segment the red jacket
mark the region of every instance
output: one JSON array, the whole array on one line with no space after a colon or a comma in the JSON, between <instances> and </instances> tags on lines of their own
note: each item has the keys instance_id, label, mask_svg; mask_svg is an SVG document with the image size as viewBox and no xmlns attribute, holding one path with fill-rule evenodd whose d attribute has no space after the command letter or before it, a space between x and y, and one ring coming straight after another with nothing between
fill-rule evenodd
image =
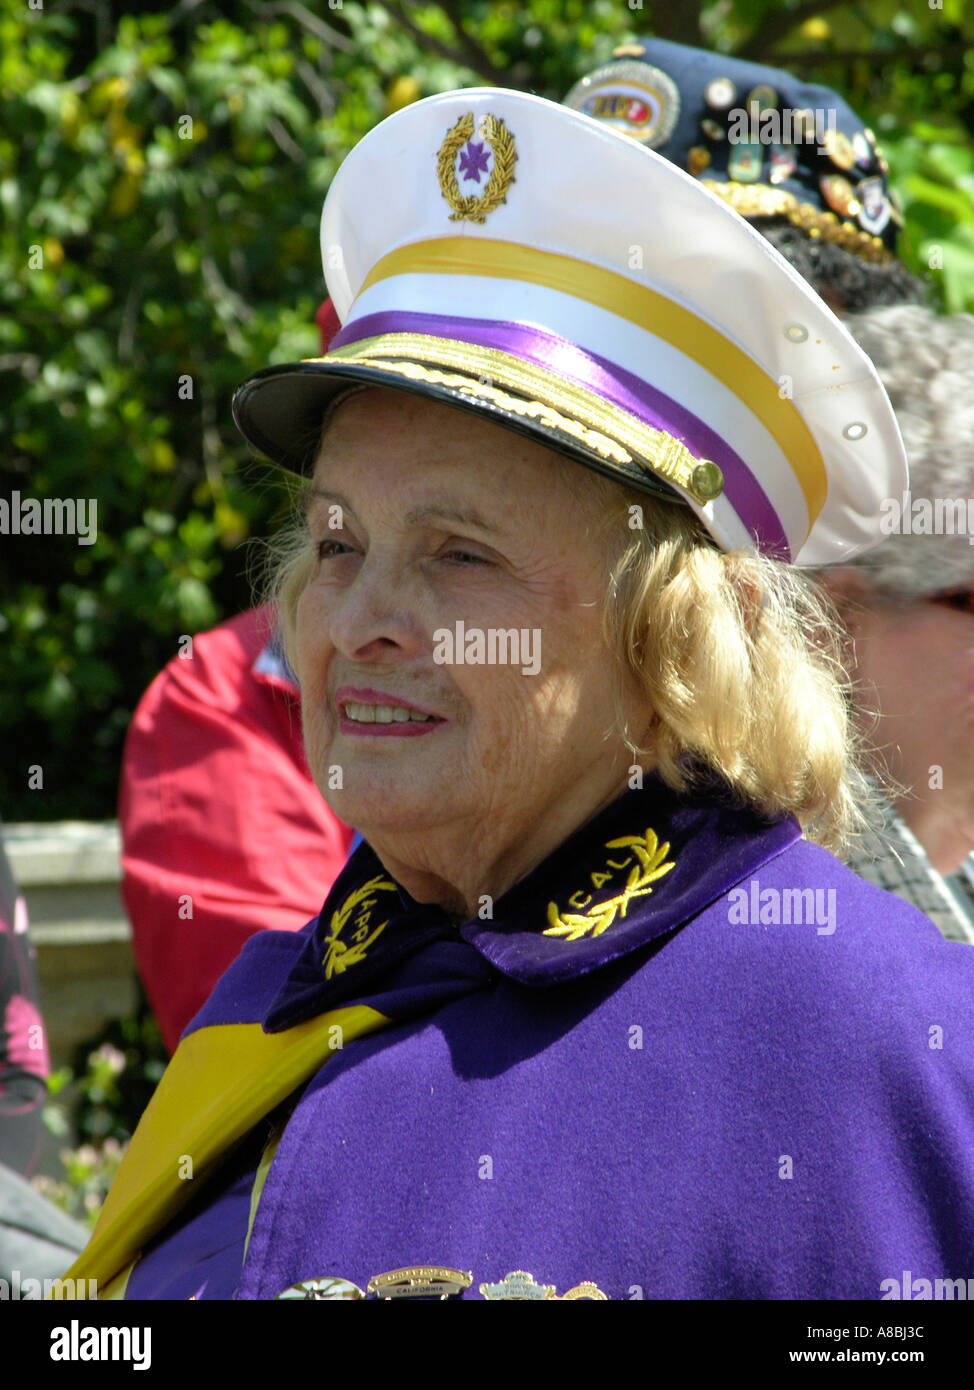
<instances>
[{"instance_id":1,"label":"red jacket","mask_svg":"<svg viewBox=\"0 0 974 1390\"><path fill-rule=\"evenodd\" d=\"M273 642L273 620L266 610L251 610L193 639L192 657L175 656L154 681L136 709L124 750L119 810L122 839L123 895L132 926L136 963L169 1050L251 934L265 928L297 930L315 916L346 859L354 833L334 816L312 782L303 750L298 690Z\"/></svg>"}]
</instances>

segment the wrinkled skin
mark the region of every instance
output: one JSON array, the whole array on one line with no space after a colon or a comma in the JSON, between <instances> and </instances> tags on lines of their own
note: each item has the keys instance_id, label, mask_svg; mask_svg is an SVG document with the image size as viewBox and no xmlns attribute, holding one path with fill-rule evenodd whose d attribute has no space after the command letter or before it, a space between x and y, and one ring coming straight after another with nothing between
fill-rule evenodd
<instances>
[{"instance_id":1,"label":"wrinkled skin","mask_svg":"<svg viewBox=\"0 0 974 1390\"><path fill-rule=\"evenodd\" d=\"M314 778L333 811L364 834L387 868L418 901L436 902L458 916L476 915L485 894L495 899L552 851L565 837L626 789L631 756L614 727L618 705L638 735L649 729L650 712L634 681L620 679L602 635L601 614L612 545L595 523L592 479L585 468L480 417L406 394L369 388L338 405L317 457L309 525L318 558L298 603L296 648L307 753ZM540 670L525 676L520 664L438 664L434 632L454 629L459 619L469 628L526 629L540 633ZM415 737L375 736L376 725L344 723L335 695L348 687L400 698L442 719L431 732Z\"/></svg>"}]
</instances>

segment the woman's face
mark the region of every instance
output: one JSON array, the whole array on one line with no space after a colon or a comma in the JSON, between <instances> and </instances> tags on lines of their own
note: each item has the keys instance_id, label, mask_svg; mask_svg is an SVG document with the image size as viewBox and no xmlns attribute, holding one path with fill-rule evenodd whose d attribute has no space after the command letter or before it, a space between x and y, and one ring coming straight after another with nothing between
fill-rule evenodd
<instances>
[{"instance_id":1,"label":"woman's face","mask_svg":"<svg viewBox=\"0 0 974 1390\"><path fill-rule=\"evenodd\" d=\"M371 389L357 393L337 409L316 463L309 523L317 559L298 606L296 651L308 762L323 796L342 819L361 830L376 848L435 843L435 834L496 866L541 856L623 788L630 755L613 734L617 680L600 628L609 558L586 469L477 416L406 394ZM649 717L634 685L624 693L624 710L641 734Z\"/></svg>"}]
</instances>

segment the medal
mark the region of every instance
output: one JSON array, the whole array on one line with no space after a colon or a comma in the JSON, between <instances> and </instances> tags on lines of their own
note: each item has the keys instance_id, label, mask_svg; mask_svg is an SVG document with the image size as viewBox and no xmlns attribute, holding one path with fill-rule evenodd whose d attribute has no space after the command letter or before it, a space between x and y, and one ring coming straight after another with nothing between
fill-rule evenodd
<instances>
[{"instance_id":1,"label":"medal","mask_svg":"<svg viewBox=\"0 0 974 1390\"><path fill-rule=\"evenodd\" d=\"M554 1285L539 1285L534 1279L533 1275L524 1271L514 1271L507 1274L499 1284L481 1284L478 1289L484 1298L491 1301L546 1301L556 1297Z\"/></svg>"},{"instance_id":2,"label":"medal","mask_svg":"<svg viewBox=\"0 0 974 1390\"><path fill-rule=\"evenodd\" d=\"M363 1299L367 1296L357 1285L345 1279L334 1277L321 1278L304 1280L290 1286L276 1296L276 1300L326 1301L350 1299Z\"/></svg>"},{"instance_id":3,"label":"medal","mask_svg":"<svg viewBox=\"0 0 974 1390\"><path fill-rule=\"evenodd\" d=\"M822 145L826 154L833 164L843 170L850 170L856 163L856 156L852 141L840 131L828 129L823 134Z\"/></svg>"},{"instance_id":4,"label":"medal","mask_svg":"<svg viewBox=\"0 0 974 1390\"><path fill-rule=\"evenodd\" d=\"M852 185L847 179L840 175L825 174L821 176L819 181L822 194L831 209L842 216L855 216L859 211L859 204Z\"/></svg>"},{"instance_id":5,"label":"medal","mask_svg":"<svg viewBox=\"0 0 974 1390\"><path fill-rule=\"evenodd\" d=\"M402 1298L434 1298L442 1301L462 1294L472 1283L472 1272L464 1272L446 1267L420 1265L403 1268L370 1277L367 1288L369 1293L383 1300Z\"/></svg>"}]
</instances>

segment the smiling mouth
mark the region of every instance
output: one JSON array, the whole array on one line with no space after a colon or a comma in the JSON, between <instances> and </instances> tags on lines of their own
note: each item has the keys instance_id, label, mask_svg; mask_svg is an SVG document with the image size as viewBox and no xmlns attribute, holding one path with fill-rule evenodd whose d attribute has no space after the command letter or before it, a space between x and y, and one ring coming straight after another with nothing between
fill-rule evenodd
<instances>
[{"instance_id":1,"label":"smiling mouth","mask_svg":"<svg viewBox=\"0 0 974 1390\"><path fill-rule=\"evenodd\" d=\"M340 707L343 718L355 723L372 724L413 723L428 724L444 722L438 718L407 707L346 701Z\"/></svg>"}]
</instances>

